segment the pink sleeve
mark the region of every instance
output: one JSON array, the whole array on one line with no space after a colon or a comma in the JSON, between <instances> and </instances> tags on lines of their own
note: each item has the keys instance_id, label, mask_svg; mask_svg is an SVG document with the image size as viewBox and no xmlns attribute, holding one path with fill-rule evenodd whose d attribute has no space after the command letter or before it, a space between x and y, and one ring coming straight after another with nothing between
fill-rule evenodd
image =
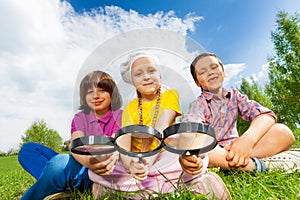
<instances>
[{"instance_id":1,"label":"pink sleeve","mask_svg":"<svg viewBox=\"0 0 300 200\"><path fill-rule=\"evenodd\" d=\"M71 134L77 131L79 131L86 132L85 127L87 127L85 118L83 113L81 112L79 113L77 113L72 120L71 125Z\"/></svg>"},{"instance_id":2,"label":"pink sleeve","mask_svg":"<svg viewBox=\"0 0 300 200\"><path fill-rule=\"evenodd\" d=\"M122 110L117 110L114 114L115 119L115 123L113 127L112 133L114 134L121 128L122 114Z\"/></svg>"}]
</instances>

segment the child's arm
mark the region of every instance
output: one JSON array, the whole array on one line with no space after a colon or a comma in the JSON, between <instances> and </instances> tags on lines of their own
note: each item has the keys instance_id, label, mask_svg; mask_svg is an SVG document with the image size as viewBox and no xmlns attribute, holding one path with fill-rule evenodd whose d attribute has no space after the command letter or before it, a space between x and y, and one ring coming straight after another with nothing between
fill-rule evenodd
<instances>
[{"instance_id":1,"label":"child's arm","mask_svg":"<svg viewBox=\"0 0 300 200\"><path fill-rule=\"evenodd\" d=\"M110 175L114 168L114 166L118 158L117 151L116 153L108 154L97 156L82 155L76 154L71 152L72 156L81 164L86 167L90 169L95 173L99 175ZM76 139L77 138L84 136L84 133L81 131L77 131L73 133L72 132L71 141L72 141Z\"/></svg>"},{"instance_id":2,"label":"child's arm","mask_svg":"<svg viewBox=\"0 0 300 200\"><path fill-rule=\"evenodd\" d=\"M149 172L149 164L147 160L148 159L143 158L143 163L140 163L138 159L133 157L128 156L121 153L120 154L120 159L122 163L125 170L129 173L136 179L142 181L146 179ZM118 145L127 150L128 151L130 151L131 147L131 136L129 135L123 135L121 141L118 141Z\"/></svg>"},{"instance_id":3,"label":"child's arm","mask_svg":"<svg viewBox=\"0 0 300 200\"><path fill-rule=\"evenodd\" d=\"M206 169L208 162L208 160L205 167L203 161L205 155L201 154L198 155L186 156L181 155L180 157L179 155L179 161L183 171L189 174L194 175L199 174L202 172L204 167ZM169 126L173 123L176 116L176 112L174 110L166 109L162 114L159 122L157 126L157 130L163 130Z\"/></svg>"},{"instance_id":4,"label":"child's arm","mask_svg":"<svg viewBox=\"0 0 300 200\"><path fill-rule=\"evenodd\" d=\"M142 159L142 162L140 162L138 158L130 157L126 155L120 154L120 158L122 162L124 168L128 173L132 174L133 177L138 180L141 181L145 180L147 178L149 171L149 165L147 159L145 158Z\"/></svg>"},{"instance_id":5,"label":"child's arm","mask_svg":"<svg viewBox=\"0 0 300 200\"><path fill-rule=\"evenodd\" d=\"M157 158L158 154L155 155L150 157L143 158L143 163L141 163L137 160L131 157L129 157L125 155L120 154L120 158L126 171L132 174L134 178L141 181L146 179L149 172L150 167L154 164ZM176 114L175 110L165 109L161 115L158 121L156 128L159 132L161 132L167 127L171 125L174 121ZM131 141L129 140L125 140L127 141L122 141L122 144L127 143L126 147L130 147Z\"/></svg>"},{"instance_id":6,"label":"child's arm","mask_svg":"<svg viewBox=\"0 0 300 200\"><path fill-rule=\"evenodd\" d=\"M205 168L206 170L208 163L208 159L207 162L205 163L203 162L205 157L207 160L208 158L208 156L203 154L200 154L198 155L185 156L183 155L179 156L179 161L183 171L191 175L194 175L199 174L204 171L203 169Z\"/></svg>"},{"instance_id":7,"label":"child's arm","mask_svg":"<svg viewBox=\"0 0 300 200\"><path fill-rule=\"evenodd\" d=\"M229 166L234 167L246 166L248 164L252 150L257 143L264 135L275 123L275 118L268 114L261 114L254 119L245 133L238 139L233 142L228 146L224 148L227 150L226 160L228 161Z\"/></svg>"},{"instance_id":8,"label":"child's arm","mask_svg":"<svg viewBox=\"0 0 300 200\"><path fill-rule=\"evenodd\" d=\"M175 122L176 112L173 110L169 109L165 109L162 113L160 117L156 126L156 129L161 133L162 133L164 129L173 124L174 120Z\"/></svg>"}]
</instances>

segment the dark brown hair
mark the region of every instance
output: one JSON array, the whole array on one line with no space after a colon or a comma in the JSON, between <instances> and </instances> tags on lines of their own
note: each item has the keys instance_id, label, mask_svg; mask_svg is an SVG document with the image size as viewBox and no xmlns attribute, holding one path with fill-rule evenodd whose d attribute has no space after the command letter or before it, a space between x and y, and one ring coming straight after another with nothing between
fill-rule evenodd
<instances>
[{"instance_id":1,"label":"dark brown hair","mask_svg":"<svg viewBox=\"0 0 300 200\"><path fill-rule=\"evenodd\" d=\"M111 110L116 110L120 108L121 108L123 101L122 103L122 98L116 84L112 78L108 73L99 70L97 71L93 71L87 74L82 80L80 86L80 105L79 109L83 111L87 114L89 113L90 109L86 101L86 97L88 90L94 87L97 87L102 89L106 91L110 94L111 100Z\"/></svg>"},{"instance_id":2,"label":"dark brown hair","mask_svg":"<svg viewBox=\"0 0 300 200\"><path fill-rule=\"evenodd\" d=\"M206 53L203 53L197 56L193 61L190 66L190 72L195 82L198 83L196 72L196 71L195 67L199 59L209 56L211 56L215 57L223 69L224 71L224 67L222 62L214 53L208 52L204 52Z\"/></svg>"}]
</instances>

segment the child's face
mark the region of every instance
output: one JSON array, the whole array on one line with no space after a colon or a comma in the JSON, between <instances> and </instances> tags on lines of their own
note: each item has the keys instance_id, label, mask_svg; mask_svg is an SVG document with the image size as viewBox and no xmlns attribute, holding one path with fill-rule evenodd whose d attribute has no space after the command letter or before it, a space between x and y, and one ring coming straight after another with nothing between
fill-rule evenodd
<instances>
[{"instance_id":1,"label":"child's face","mask_svg":"<svg viewBox=\"0 0 300 200\"><path fill-rule=\"evenodd\" d=\"M222 86L224 79L224 71L222 67L216 58L212 56L205 56L207 57L200 58L197 62L195 68L197 80L196 83L200 88L200 86L205 90L209 90L207 91L215 92L220 91L218 90L222 88Z\"/></svg>"},{"instance_id":2,"label":"child's face","mask_svg":"<svg viewBox=\"0 0 300 200\"><path fill-rule=\"evenodd\" d=\"M136 87L139 92L143 95L150 95L155 94L157 90L160 86L160 82L161 76L155 62L150 58L144 57L146 58L140 58L135 61L132 65L131 74L134 86Z\"/></svg>"},{"instance_id":3,"label":"child's face","mask_svg":"<svg viewBox=\"0 0 300 200\"><path fill-rule=\"evenodd\" d=\"M96 88L95 87L91 88L87 91L86 98L87 105L89 106L91 110L95 111L96 115L99 115L96 117L99 117L105 114L110 108L111 102L111 98L109 92L106 91L100 88Z\"/></svg>"}]
</instances>

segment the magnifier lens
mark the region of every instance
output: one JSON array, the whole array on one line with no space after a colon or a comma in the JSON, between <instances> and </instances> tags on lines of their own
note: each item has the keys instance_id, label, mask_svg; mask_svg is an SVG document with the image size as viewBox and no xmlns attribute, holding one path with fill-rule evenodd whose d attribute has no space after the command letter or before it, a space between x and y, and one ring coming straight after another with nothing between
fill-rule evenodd
<instances>
[{"instance_id":1,"label":"magnifier lens","mask_svg":"<svg viewBox=\"0 0 300 200\"><path fill-rule=\"evenodd\" d=\"M100 145L94 144L96 145L87 145L79 146L75 148L73 148L77 151L78 151L94 154L105 154L106 152L114 149L114 146L106 145Z\"/></svg>"},{"instance_id":2,"label":"magnifier lens","mask_svg":"<svg viewBox=\"0 0 300 200\"><path fill-rule=\"evenodd\" d=\"M188 150L192 150L206 147L214 142L214 138L208 135L203 133L193 132L186 132L182 133L177 133L168 137L169 138L165 139L165 143L166 145L175 149Z\"/></svg>"},{"instance_id":3,"label":"magnifier lens","mask_svg":"<svg viewBox=\"0 0 300 200\"><path fill-rule=\"evenodd\" d=\"M161 135L158 131L151 127L142 125L132 125L130 126L124 127L117 132L115 142L116 146L117 146L120 153L125 154L130 156L141 157L151 156L158 152L161 148L161 139L162 139Z\"/></svg>"},{"instance_id":4,"label":"magnifier lens","mask_svg":"<svg viewBox=\"0 0 300 200\"><path fill-rule=\"evenodd\" d=\"M115 141L115 143L118 147L123 149L127 151L144 153L147 152L151 151L158 148L161 144L161 140L154 136L149 134L150 133L128 133L118 137ZM127 141L132 141L129 143L125 141ZM127 145L131 143L131 146Z\"/></svg>"},{"instance_id":5,"label":"magnifier lens","mask_svg":"<svg viewBox=\"0 0 300 200\"><path fill-rule=\"evenodd\" d=\"M190 155L200 154L205 153L213 149L217 144L217 142L214 131L211 127L203 124L190 122L188 123L181 123L173 125L169 127L164 130L164 134L163 145L165 149L169 151L177 154Z\"/></svg>"},{"instance_id":6,"label":"magnifier lens","mask_svg":"<svg viewBox=\"0 0 300 200\"><path fill-rule=\"evenodd\" d=\"M115 147L112 141L112 138L104 136L83 136L72 141L71 146L71 150L73 153L85 155L97 155L110 153L115 151Z\"/></svg>"}]
</instances>

